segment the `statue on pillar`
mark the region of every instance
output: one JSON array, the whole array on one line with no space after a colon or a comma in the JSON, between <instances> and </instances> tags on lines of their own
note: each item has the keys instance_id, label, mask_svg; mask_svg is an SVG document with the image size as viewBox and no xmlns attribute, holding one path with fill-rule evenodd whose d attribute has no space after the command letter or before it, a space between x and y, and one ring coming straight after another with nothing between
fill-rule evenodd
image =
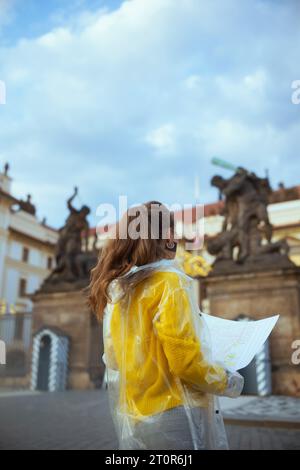
<instances>
[{"instance_id":1,"label":"statue on pillar","mask_svg":"<svg viewBox=\"0 0 300 470\"><path fill-rule=\"evenodd\" d=\"M69 211L69 215L64 226L59 231L59 236L55 251L56 267L45 282L41 290L44 291L52 290L58 286L65 289L70 289L78 284L88 280L90 269L96 264L97 256L94 249L89 252L89 223L87 218L90 213L90 208L84 204L80 209L76 209L73 204L74 199L78 194L78 189L76 186L73 195L67 201L67 206Z\"/></svg>"},{"instance_id":2,"label":"statue on pillar","mask_svg":"<svg viewBox=\"0 0 300 470\"><path fill-rule=\"evenodd\" d=\"M285 240L272 244L272 236L273 230L270 222L267 208L272 190L268 178L259 178L256 174L239 167L231 178L226 179L218 175L212 177L211 184L219 190L224 200L224 221L221 233L208 241L208 250L211 254L216 256L215 268L227 269L235 265L246 267L251 263L255 265L282 263L286 265L292 264L287 255L289 248Z\"/></svg>"},{"instance_id":3,"label":"statue on pillar","mask_svg":"<svg viewBox=\"0 0 300 470\"><path fill-rule=\"evenodd\" d=\"M6 164L5 162L4 169L4 175L7 176L8 176L9 170L10 170L10 166L8 162Z\"/></svg>"}]
</instances>

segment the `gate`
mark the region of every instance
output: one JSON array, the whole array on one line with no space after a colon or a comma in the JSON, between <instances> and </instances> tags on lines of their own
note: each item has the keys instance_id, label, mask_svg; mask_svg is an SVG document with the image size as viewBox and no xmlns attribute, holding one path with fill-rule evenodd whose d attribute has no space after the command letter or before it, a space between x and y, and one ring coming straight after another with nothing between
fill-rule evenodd
<instances>
[{"instance_id":1,"label":"gate","mask_svg":"<svg viewBox=\"0 0 300 470\"><path fill-rule=\"evenodd\" d=\"M32 390L50 391L51 392L65 390L67 385L68 365L69 340L67 336L55 329L51 328L45 328L34 334L32 358L32 369L31 386Z\"/></svg>"}]
</instances>

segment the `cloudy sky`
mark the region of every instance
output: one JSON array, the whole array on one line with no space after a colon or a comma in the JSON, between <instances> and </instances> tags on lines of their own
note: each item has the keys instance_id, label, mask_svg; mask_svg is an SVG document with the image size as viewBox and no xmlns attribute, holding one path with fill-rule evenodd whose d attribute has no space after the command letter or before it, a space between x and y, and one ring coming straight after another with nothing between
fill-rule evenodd
<instances>
[{"instance_id":1,"label":"cloudy sky","mask_svg":"<svg viewBox=\"0 0 300 470\"><path fill-rule=\"evenodd\" d=\"M300 184L299 155L300 105L292 104L292 82L300 78L299 56L300 44L300 2L296 0L68 0L0 0L0 80L5 81L7 89L7 104L0 106L0 165L10 161L15 193L19 197L31 192L37 205L39 217L47 216L48 223L60 227L67 214L64 202L76 184L81 189L77 204L88 203L93 209L91 223L96 223L95 210L101 202L116 204L118 195L127 195L130 204L157 198L166 203L193 203L195 192L195 177L199 180L201 201L208 203L217 199L216 191L210 187L209 180L215 172L230 176L230 172L211 166L211 158L216 155L236 165L245 166L263 176L268 168L274 188L282 180L287 185Z\"/></svg>"}]
</instances>

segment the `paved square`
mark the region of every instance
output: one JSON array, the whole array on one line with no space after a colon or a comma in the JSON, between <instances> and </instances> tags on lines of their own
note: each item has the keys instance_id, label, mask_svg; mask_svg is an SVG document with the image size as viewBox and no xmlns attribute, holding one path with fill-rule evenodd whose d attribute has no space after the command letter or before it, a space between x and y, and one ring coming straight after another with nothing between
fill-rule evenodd
<instances>
[{"instance_id":1,"label":"paved square","mask_svg":"<svg viewBox=\"0 0 300 470\"><path fill-rule=\"evenodd\" d=\"M0 393L0 449L64 450L117 449L117 442L109 411L107 393L103 390L87 392L71 392L42 394L26 392ZM227 429L231 449L300 449L300 429L295 430L291 429L266 428L257 426L251 426L229 425Z\"/></svg>"}]
</instances>

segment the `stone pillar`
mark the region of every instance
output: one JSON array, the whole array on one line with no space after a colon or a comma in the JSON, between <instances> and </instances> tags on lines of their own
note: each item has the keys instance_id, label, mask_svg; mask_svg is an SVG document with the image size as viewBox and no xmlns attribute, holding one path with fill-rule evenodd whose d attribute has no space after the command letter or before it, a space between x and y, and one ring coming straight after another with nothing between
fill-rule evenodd
<instances>
[{"instance_id":1,"label":"stone pillar","mask_svg":"<svg viewBox=\"0 0 300 470\"><path fill-rule=\"evenodd\" d=\"M69 337L70 342L68 388L80 390L93 389L101 385L104 369L101 358L103 353L102 336L102 328L93 317L86 304L86 296L79 290L72 292L46 293L37 293L32 299L34 304L33 311L33 327L32 331L33 335L41 329L46 327L59 329L61 333Z\"/></svg>"},{"instance_id":2,"label":"stone pillar","mask_svg":"<svg viewBox=\"0 0 300 470\"><path fill-rule=\"evenodd\" d=\"M242 314L254 320L261 319L271 315L280 314L280 318L270 337L270 351L272 367L272 394L282 395L300 396L300 365L293 365L291 361L293 350L291 346L294 340L300 339L300 269L296 267L270 270L254 272L245 272L230 274L212 274L200 282L206 291L206 295L209 301L211 314L233 320Z\"/></svg>"}]
</instances>

